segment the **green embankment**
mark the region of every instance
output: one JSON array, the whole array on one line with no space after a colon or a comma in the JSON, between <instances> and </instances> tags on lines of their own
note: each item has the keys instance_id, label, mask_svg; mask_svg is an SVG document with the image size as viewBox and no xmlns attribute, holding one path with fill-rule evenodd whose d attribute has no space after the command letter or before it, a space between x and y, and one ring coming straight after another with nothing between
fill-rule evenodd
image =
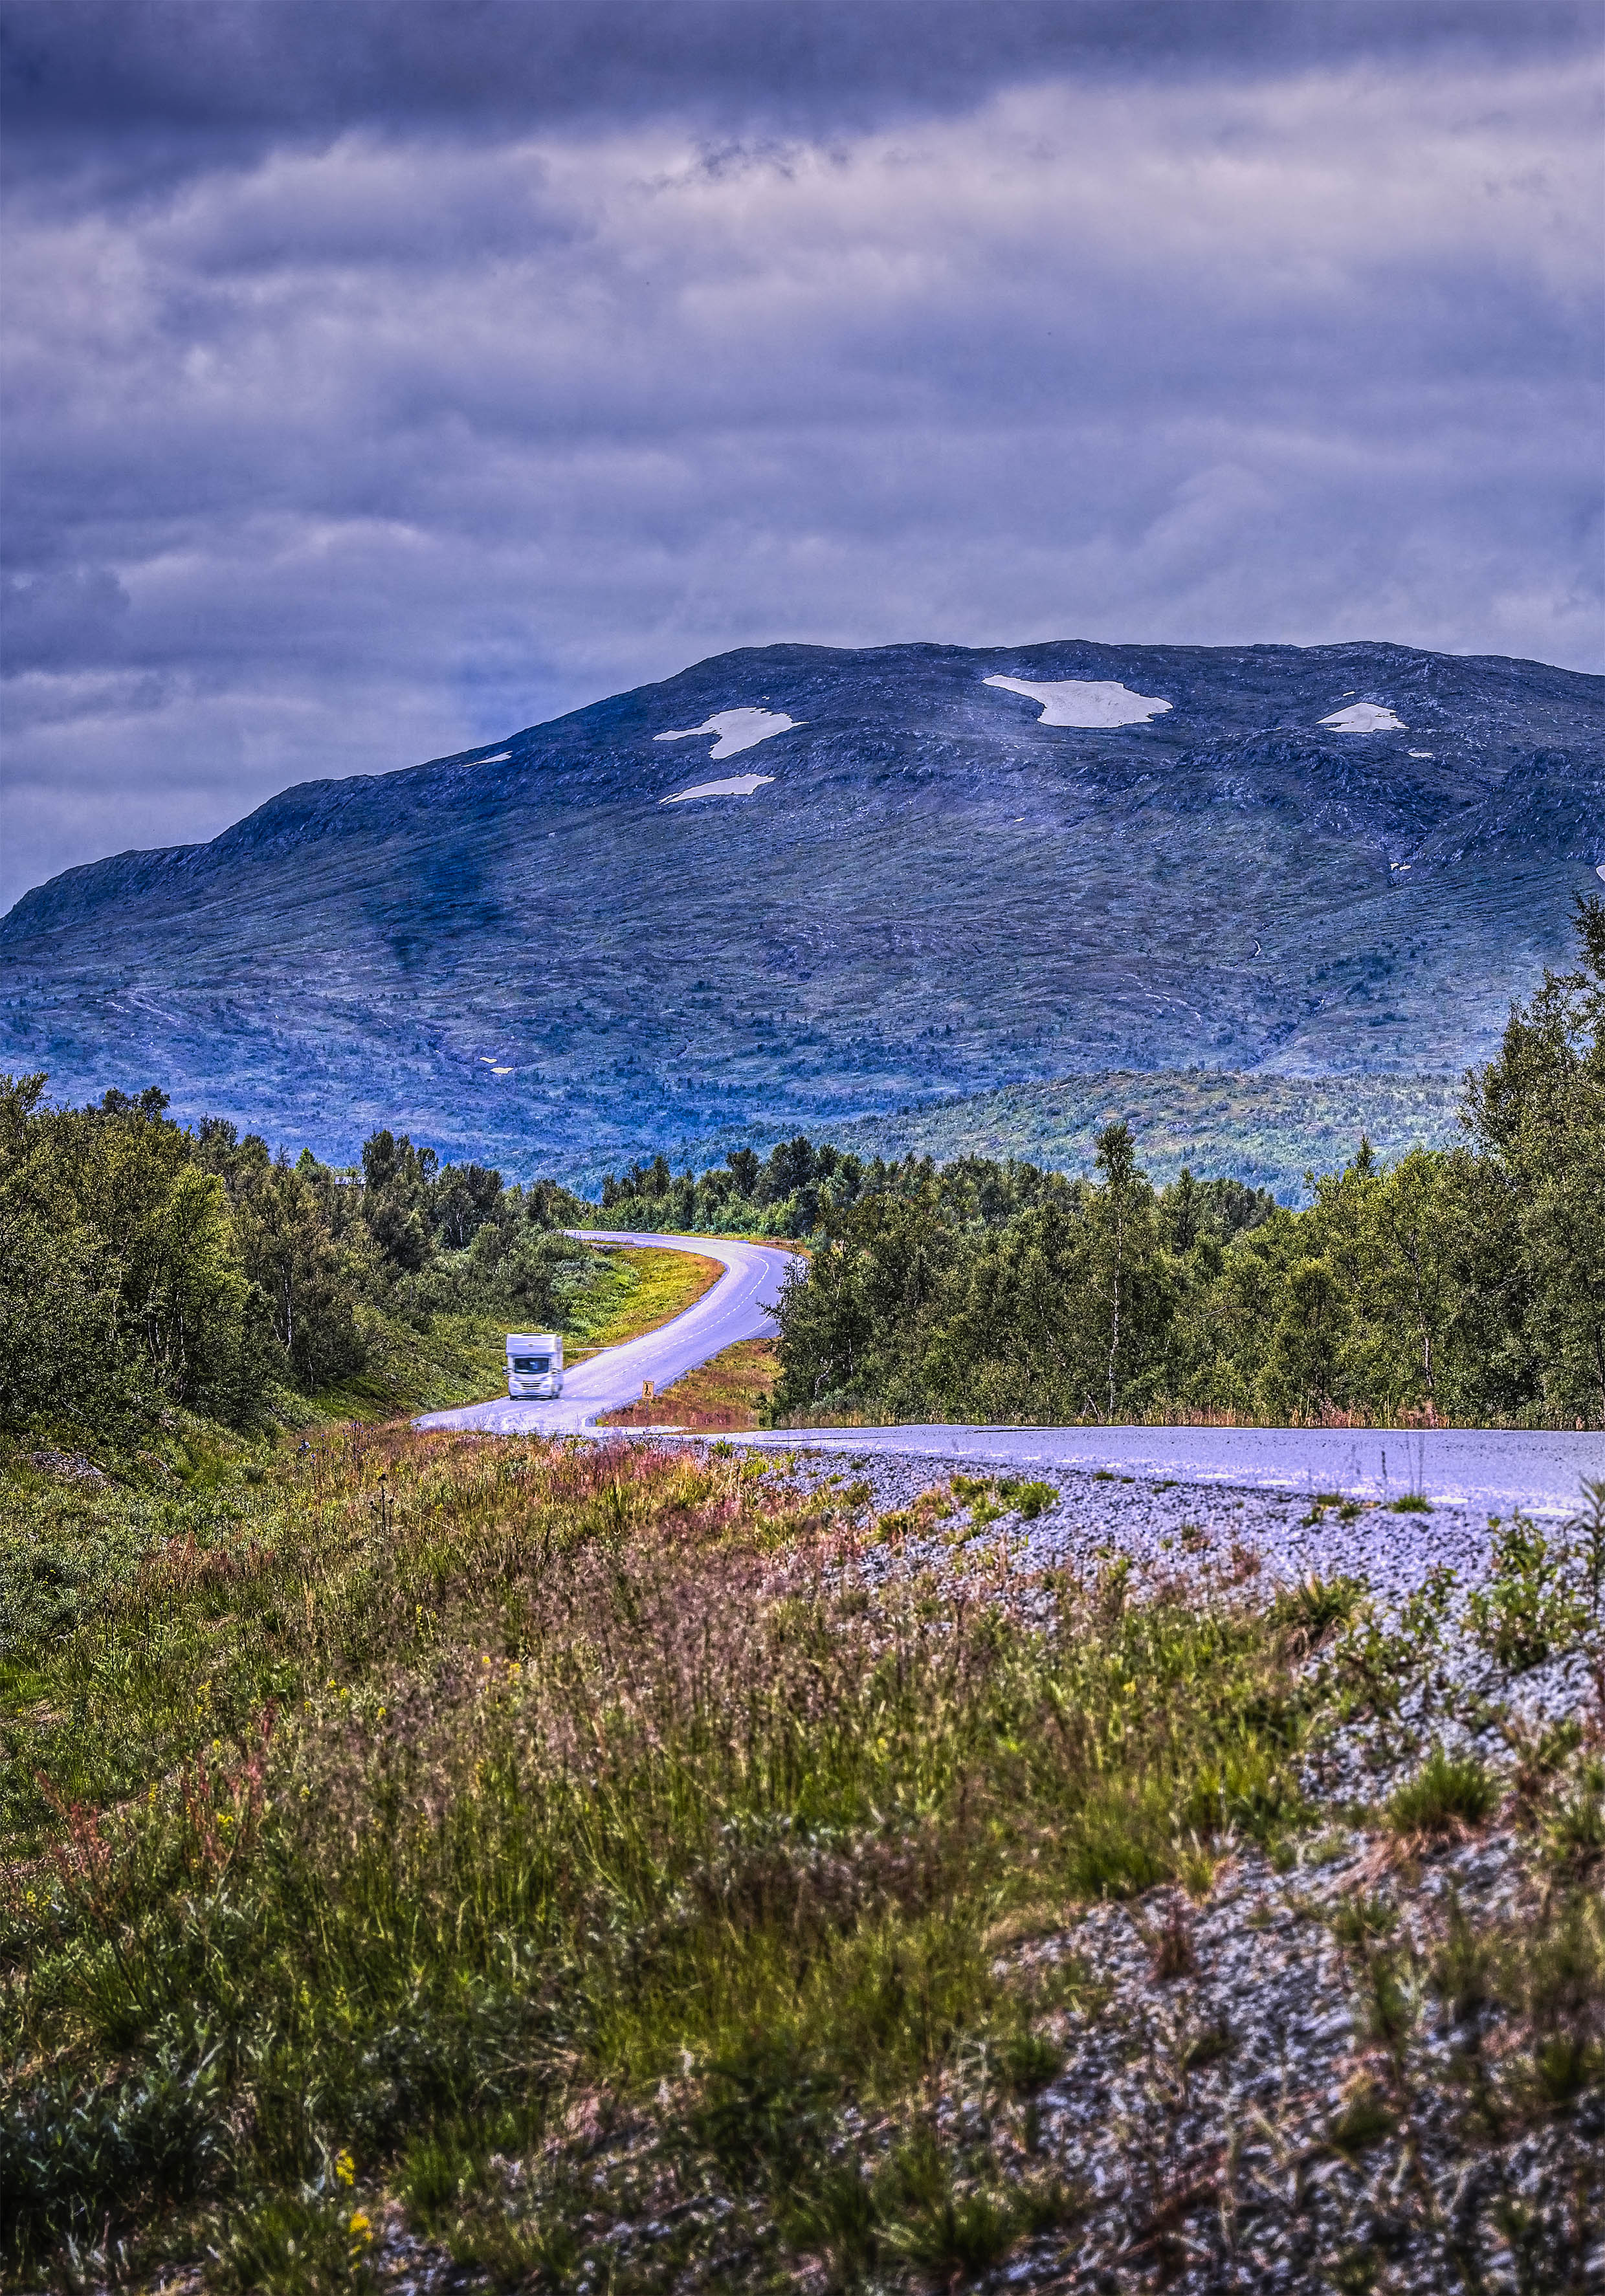
<instances>
[{"instance_id":1,"label":"green embankment","mask_svg":"<svg viewBox=\"0 0 1605 2296\"><path fill-rule=\"evenodd\" d=\"M652 1247L599 1247L608 1261L612 1280L607 1300L598 1298L583 1324L577 1323L566 1338L565 1360L570 1363L657 1330L696 1303L725 1274L723 1263L706 1256Z\"/></svg>"}]
</instances>

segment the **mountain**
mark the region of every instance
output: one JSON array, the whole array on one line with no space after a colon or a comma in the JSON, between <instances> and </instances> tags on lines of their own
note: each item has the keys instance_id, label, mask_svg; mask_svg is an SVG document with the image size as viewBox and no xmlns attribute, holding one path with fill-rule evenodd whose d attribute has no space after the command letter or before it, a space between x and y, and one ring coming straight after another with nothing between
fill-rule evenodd
<instances>
[{"instance_id":1,"label":"mountain","mask_svg":"<svg viewBox=\"0 0 1605 2296\"><path fill-rule=\"evenodd\" d=\"M1512 997L1568 952L1569 905L1605 860L1604 680L1517 660L1442 656L1395 646L1119 647L1067 641L979 651L918 644L852 652L790 644L734 652L477 750L393 773L293 787L206 844L122 856L70 871L27 894L0 923L0 1067L50 1070L53 1091L77 1096L159 1081L184 1115L209 1111L341 1158L378 1122L403 1125L444 1151L582 1180L642 1152L759 1128L827 1133L854 1118L1071 1072L1189 1068L1299 1078L1453 1072L1491 1049ZM712 782L730 791L669 800Z\"/></svg>"}]
</instances>

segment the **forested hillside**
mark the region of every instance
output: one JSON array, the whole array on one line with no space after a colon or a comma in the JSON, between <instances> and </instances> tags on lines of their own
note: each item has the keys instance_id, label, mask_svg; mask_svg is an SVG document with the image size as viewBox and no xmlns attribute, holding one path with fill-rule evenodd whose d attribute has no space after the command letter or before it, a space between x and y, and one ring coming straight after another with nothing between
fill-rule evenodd
<instances>
[{"instance_id":1,"label":"forested hillside","mask_svg":"<svg viewBox=\"0 0 1605 2296\"><path fill-rule=\"evenodd\" d=\"M1512 1013L1498 1057L1467 1078L1463 1144L1382 1160L1365 1143L1342 1169L1315 1177L1313 1202L1296 1212L1233 1179L1181 1176L1156 1189L1143 1168L1143 1142L1123 1119L1102 1128L1093 1180L983 1157L872 1159L798 1135L764 1157L744 1148L696 1177L659 1159L605 1177L599 1221L615 1228L809 1237L816 1249L782 1300L781 1375L772 1415L1066 1423L1180 1413L1281 1422L1341 1418L1605 1424L1605 903L1577 904L1578 962ZM79 1110L46 1106L39 1076L0 1084L0 1413L13 1430L82 1414L100 1423L177 1406L238 1427L294 1413L295 1398L330 1390L382 1400L398 1336L478 1314L583 1332L595 1317L599 1263L561 1228L599 1223L598 1210L548 1180L508 1186L495 1169L446 1163L387 1129L374 1133L350 1169L280 1156L224 1121L180 1127L156 1090Z\"/></svg>"},{"instance_id":2,"label":"forested hillside","mask_svg":"<svg viewBox=\"0 0 1605 2296\"><path fill-rule=\"evenodd\" d=\"M304 1152L294 1164L221 1120L184 1128L168 1116L162 1092L107 1093L98 1106L78 1110L46 1105L44 1076L0 1079L0 1425L88 1423L111 1435L174 1406L239 1429L297 1413L297 1398L332 1390L355 1404L404 1400L396 1376L410 1340L494 1309L539 1324L580 1319L601 1275L595 1255L557 1228L589 1209L551 1185L507 1188L495 1170L449 1164L382 1129L367 1140L359 1168L334 1170Z\"/></svg>"},{"instance_id":3,"label":"forested hillside","mask_svg":"<svg viewBox=\"0 0 1605 2296\"><path fill-rule=\"evenodd\" d=\"M1416 1148L1443 1148L1459 1142L1462 1074L1390 1074L1316 1078L1241 1073L1195 1066L1183 1070L1077 1074L1006 1086L987 1093L922 1102L892 1114L864 1118L831 1129L837 1146L869 1157L931 1156L942 1163L962 1156L1023 1160L1076 1177L1095 1177L1097 1136L1110 1123L1124 1118L1140 1143L1142 1165L1158 1184L1168 1184L1186 1167L1195 1174L1228 1175L1290 1205L1305 1200L1306 1173L1338 1168L1352 1154L1363 1133L1389 1162Z\"/></svg>"},{"instance_id":4,"label":"forested hillside","mask_svg":"<svg viewBox=\"0 0 1605 2296\"><path fill-rule=\"evenodd\" d=\"M1402 1418L1605 1424L1605 904L1578 903L1579 968L1547 976L1531 1004L1512 1013L1499 1056L1467 1080L1467 1144L1380 1164L1366 1144L1341 1172L1320 1177L1312 1206L1293 1213L1232 1184L1151 1185L1128 1126L1112 1123L1099 1138L1096 1183L977 1160L868 1168L845 1159L815 1180L822 1245L782 1299L779 1414L1059 1423L1178 1411L1274 1421Z\"/></svg>"}]
</instances>

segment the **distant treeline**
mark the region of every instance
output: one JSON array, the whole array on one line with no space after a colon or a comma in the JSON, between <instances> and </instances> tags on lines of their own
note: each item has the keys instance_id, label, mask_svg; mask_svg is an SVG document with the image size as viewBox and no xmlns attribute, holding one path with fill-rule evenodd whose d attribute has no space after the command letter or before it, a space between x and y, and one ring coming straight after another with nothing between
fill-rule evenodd
<instances>
[{"instance_id":1,"label":"distant treeline","mask_svg":"<svg viewBox=\"0 0 1605 2296\"><path fill-rule=\"evenodd\" d=\"M721 1167L675 1175L662 1153L651 1163L637 1162L618 1176L608 1174L602 1185L601 1205L611 1226L658 1233L734 1234L801 1238L815 1233L826 1203L838 1208L856 1201L861 1193L893 1185L905 1165L863 1159L800 1136L775 1146L766 1159L747 1147L733 1151ZM930 1173L936 1168L928 1160L919 1168Z\"/></svg>"},{"instance_id":2,"label":"distant treeline","mask_svg":"<svg viewBox=\"0 0 1605 2296\"><path fill-rule=\"evenodd\" d=\"M438 1313L502 1305L535 1325L557 1320L563 1292L585 1275L586 1250L556 1230L592 1211L550 1182L524 1190L479 1165L439 1164L433 1152L381 1129L364 1146L360 1168L332 1169L304 1152L294 1163L222 1120L184 1128L167 1116L163 1094L109 1092L99 1105L75 1111L44 1104L45 1076L0 1078L0 1426L99 1419L176 1404L237 1425L261 1415L276 1387L311 1392L359 1376L386 1317L425 1328Z\"/></svg>"},{"instance_id":3,"label":"distant treeline","mask_svg":"<svg viewBox=\"0 0 1605 2296\"><path fill-rule=\"evenodd\" d=\"M852 1168L839 1193L834 1170L821 1177L815 1253L782 1299L781 1377L774 1413L1044 1423L1131 1418L1167 1410L1316 1422L1339 1417L1605 1423L1605 907L1597 897L1578 904L1579 969L1546 977L1530 1005L1513 1010L1498 1057L1465 1080L1463 1147L1412 1152L1385 1168L1364 1144L1343 1171L1316 1179L1310 1207L1298 1212L1188 1175L1159 1192L1144 1177L1127 1125L1114 1122L1099 1136L1096 1183L980 1160Z\"/></svg>"},{"instance_id":4,"label":"distant treeline","mask_svg":"<svg viewBox=\"0 0 1605 2296\"><path fill-rule=\"evenodd\" d=\"M1307 1201L1305 1174L1340 1167L1363 1132L1389 1162L1413 1147L1449 1148L1462 1137L1458 1114L1463 1080L1459 1076L1380 1074L1298 1078L1193 1068L1145 1072L1082 1072L1024 1082L849 1121L831 1134L839 1147L896 1160L912 1153L946 1161L970 1154L1023 1160L1076 1177L1096 1177L1095 1143L1099 1130L1124 1118L1140 1144L1142 1164L1159 1185L1170 1183L1187 1167L1196 1173L1229 1171L1292 1206Z\"/></svg>"}]
</instances>

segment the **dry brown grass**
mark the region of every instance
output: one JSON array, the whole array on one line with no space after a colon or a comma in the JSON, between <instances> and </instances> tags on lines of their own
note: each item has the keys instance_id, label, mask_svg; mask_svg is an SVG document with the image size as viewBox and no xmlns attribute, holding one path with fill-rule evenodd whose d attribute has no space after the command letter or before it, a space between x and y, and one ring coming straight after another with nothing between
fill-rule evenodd
<instances>
[{"instance_id":1,"label":"dry brown grass","mask_svg":"<svg viewBox=\"0 0 1605 2296\"><path fill-rule=\"evenodd\" d=\"M761 1407L779 1375L779 1359L774 1341L759 1339L737 1343L692 1371L650 1401L640 1401L599 1417L598 1425L632 1427L671 1424L690 1431L745 1431L759 1427Z\"/></svg>"}]
</instances>

